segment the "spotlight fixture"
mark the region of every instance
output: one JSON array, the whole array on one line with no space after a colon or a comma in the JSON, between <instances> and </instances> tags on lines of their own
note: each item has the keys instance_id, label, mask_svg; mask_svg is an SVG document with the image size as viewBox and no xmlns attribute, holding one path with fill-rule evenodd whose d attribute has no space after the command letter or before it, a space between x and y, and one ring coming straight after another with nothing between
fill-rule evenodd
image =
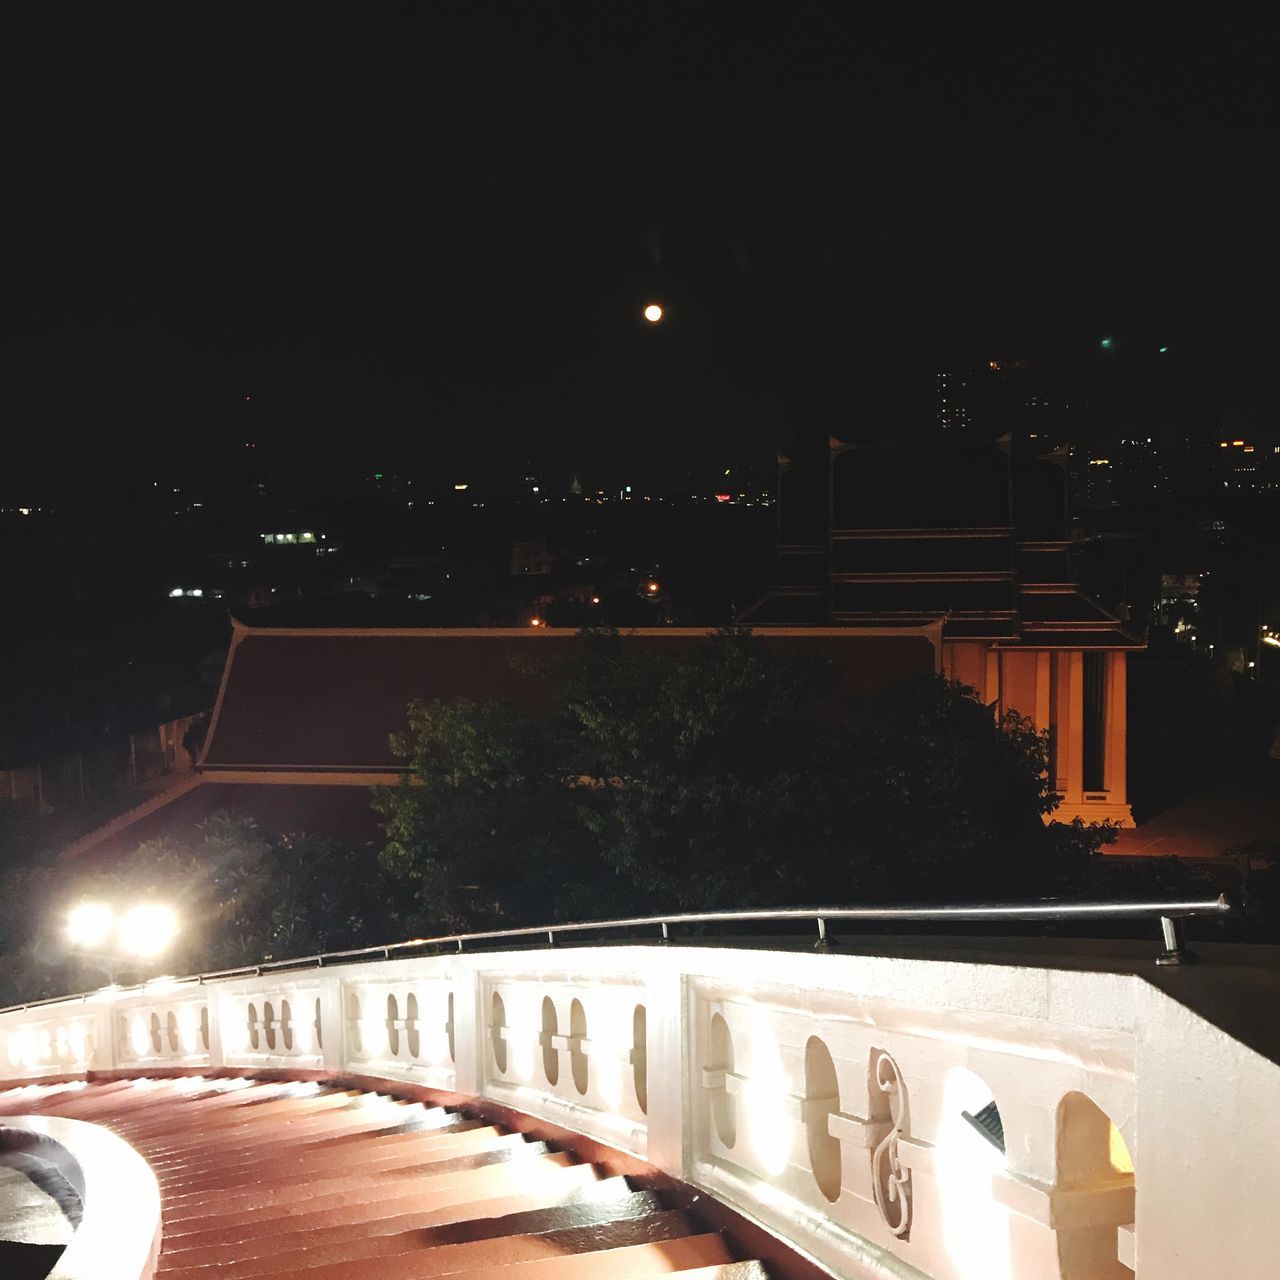
<instances>
[{"instance_id":1,"label":"spotlight fixture","mask_svg":"<svg viewBox=\"0 0 1280 1280\"><path fill-rule=\"evenodd\" d=\"M988 1142L1003 1154L1006 1150L1002 1119L994 1099L975 1114L965 1111L961 1112L962 1118Z\"/></svg>"}]
</instances>

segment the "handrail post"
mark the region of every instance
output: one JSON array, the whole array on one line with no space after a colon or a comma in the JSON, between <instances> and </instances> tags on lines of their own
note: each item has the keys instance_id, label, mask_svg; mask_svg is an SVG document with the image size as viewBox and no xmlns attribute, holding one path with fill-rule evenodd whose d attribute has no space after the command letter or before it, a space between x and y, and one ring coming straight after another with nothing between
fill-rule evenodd
<instances>
[{"instance_id":1,"label":"handrail post","mask_svg":"<svg viewBox=\"0 0 1280 1280\"><path fill-rule=\"evenodd\" d=\"M821 916L816 917L818 933L818 937L815 943L815 950L824 951L830 950L835 944L834 939L829 936L826 919Z\"/></svg>"},{"instance_id":2,"label":"handrail post","mask_svg":"<svg viewBox=\"0 0 1280 1280\"><path fill-rule=\"evenodd\" d=\"M668 922L664 920L661 923L661 943L669 943L670 939Z\"/></svg>"},{"instance_id":3,"label":"handrail post","mask_svg":"<svg viewBox=\"0 0 1280 1280\"><path fill-rule=\"evenodd\" d=\"M1165 949L1156 959L1156 964L1162 966L1171 966L1198 962L1199 957L1186 948L1185 933L1182 916L1160 916L1161 926Z\"/></svg>"}]
</instances>

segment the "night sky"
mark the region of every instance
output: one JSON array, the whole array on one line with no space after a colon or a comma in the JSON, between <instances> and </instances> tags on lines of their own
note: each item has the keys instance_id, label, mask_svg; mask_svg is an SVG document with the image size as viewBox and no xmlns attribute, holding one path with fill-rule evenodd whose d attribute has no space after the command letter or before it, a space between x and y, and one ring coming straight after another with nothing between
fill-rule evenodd
<instances>
[{"instance_id":1,"label":"night sky","mask_svg":"<svg viewBox=\"0 0 1280 1280\"><path fill-rule=\"evenodd\" d=\"M1215 414L1233 431L1275 430L1276 307L1275 58L1257 30L1168 17L1123 27L1113 13L962 10L943 27L929 8L870 22L866 5L526 5L9 6L4 27L5 319L3 395L8 488L70 495L155 461L194 471L229 465L249 438L300 487L329 484L363 466L423 466L484 444L595 458L658 458L676 471L701 450L770 446L798 412L849 409L904 430L929 412L933 369L975 354L1087 363L1104 333L1117 335L1131 372L1124 412L1160 431ZM647 329L639 312L654 297L669 308L665 325ZM1147 356L1159 344L1173 357L1155 372Z\"/></svg>"}]
</instances>

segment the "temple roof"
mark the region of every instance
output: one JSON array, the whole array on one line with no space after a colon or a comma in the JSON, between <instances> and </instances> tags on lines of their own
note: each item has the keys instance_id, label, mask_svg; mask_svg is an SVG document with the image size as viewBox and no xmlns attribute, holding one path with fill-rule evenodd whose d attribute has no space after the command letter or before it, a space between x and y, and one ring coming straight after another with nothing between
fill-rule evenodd
<instances>
[{"instance_id":1,"label":"temple roof","mask_svg":"<svg viewBox=\"0 0 1280 1280\"><path fill-rule=\"evenodd\" d=\"M552 694L537 665L579 634L575 630L369 629L254 629L238 624L200 766L203 771L264 772L346 775L382 774L402 767L390 746L391 734L406 730L408 704L415 699L502 701L530 714L548 706ZM831 655L837 660L843 694L868 695L904 678L935 671L938 663L936 625L900 625L890 630L820 629L773 630L766 635L767 643ZM627 642L671 652L690 647L707 635L706 629L665 628L626 633Z\"/></svg>"},{"instance_id":2,"label":"temple roof","mask_svg":"<svg viewBox=\"0 0 1280 1280\"><path fill-rule=\"evenodd\" d=\"M1122 622L1076 586L1066 525L1063 471L1056 459L1025 456L1005 441L989 446L941 446L932 450L832 447L800 454L805 475L790 464L781 488L780 530L805 526L811 534L806 547L780 549L778 583L739 619L753 626L838 625L870 627L941 622L947 639L987 639L1025 647L1140 648L1143 642L1125 630ZM803 519L786 508L799 502L808 510Z\"/></svg>"}]
</instances>

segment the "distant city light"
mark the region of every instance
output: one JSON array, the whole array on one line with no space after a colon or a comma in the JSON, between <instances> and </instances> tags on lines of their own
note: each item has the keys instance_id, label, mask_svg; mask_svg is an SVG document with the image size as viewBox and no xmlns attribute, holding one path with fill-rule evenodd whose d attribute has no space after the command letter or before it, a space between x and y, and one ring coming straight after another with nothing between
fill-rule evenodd
<instances>
[{"instance_id":1,"label":"distant city light","mask_svg":"<svg viewBox=\"0 0 1280 1280\"><path fill-rule=\"evenodd\" d=\"M1158 353L1163 354L1168 352L1169 350L1168 346L1160 346L1158 349Z\"/></svg>"},{"instance_id":2,"label":"distant city light","mask_svg":"<svg viewBox=\"0 0 1280 1280\"><path fill-rule=\"evenodd\" d=\"M453 486L454 491L461 492L468 490L470 484L466 483L455 483Z\"/></svg>"},{"instance_id":3,"label":"distant city light","mask_svg":"<svg viewBox=\"0 0 1280 1280\"><path fill-rule=\"evenodd\" d=\"M1105 351L1112 350L1115 344L1115 340L1110 337L1105 337L1101 339L1100 344L1101 349Z\"/></svg>"},{"instance_id":4,"label":"distant city light","mask_svg":"<svg viewBox=\"0 0 1280 1280\"><path fill-rule=\"evenodd\" d=\"M170 598L178 598L184 596L183 588L179 587L174 587L169 593Z\"/></svg>"},{"instance_id":5,"label":"distant city light","mask_svg":"<svg viewBox=\"0 0 1280 1280\"><path fill-rule=\"evenodd\" d=\"M656 595L660 590L660 585L657 581L651 580L646 583L646 592L651 595Z\"/></svg>"},{"instance_id":6,"label":"distant city light","mask_svg":"<svg viewBox=\"0 0 1280 1280\"><path fill-rule=\"evenodd\" d=\"M599 605L601 602L601 598L597 595L592 595L590 602L593 605Z\"/></svg>"},{"instance_id":7,"label":"distant city light","mask_svg":"<svg viewBox=\"0 0 1280 1280\"><path fill-rule=\"evenodd\" d=\"M542 618L535 616L530 619L530 625L536 628L544 626L544 622Z\"/></svg>"},{"instance_id":8,"label":"distant city light","mask_svg":"<svg viewBox=\"0 0 1280 1280\"><path fill-rule=\"evenodd\" d=\"M650 303L644 309L643 314L645 319L652 324L656 324L662 320L664 315L664 310L662 306L656 303Z\"/></svg>"},{"instance_id":9,"label":"distant city light","mask_svg":"<svg viewBox=\"0 0 1280 1280\"><path fill-rule=\"evenodd\" d=\"M715 498L718 503L727 503L731 501L732 497L731 493L715 493Z\"/></svg>"}]
</instances>

